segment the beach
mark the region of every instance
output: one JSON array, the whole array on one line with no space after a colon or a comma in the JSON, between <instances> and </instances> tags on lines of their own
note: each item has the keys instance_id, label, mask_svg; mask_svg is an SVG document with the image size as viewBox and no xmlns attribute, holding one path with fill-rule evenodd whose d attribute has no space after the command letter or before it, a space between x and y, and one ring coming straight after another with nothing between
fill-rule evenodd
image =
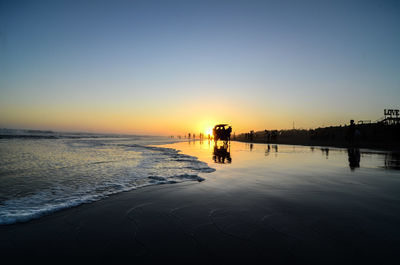
<instances>
[{"instance_id":1,"label":"beach","mask_svg":"<svg viewBox=\"0 0 400 265\"><path fill-rule=\"evenodd\" d=\"M215 147L213 142L190 141L160 146L181 150L184 154L195 157L217 170L198 174L204 181L186 181L174 184L154 185L112 195L105 199L56 212L28 222L0 226L0 246L2 259L8 263L29 262L110 262L122 264L167 262L221 264L233 263L286 264L394 264L400 249L400 233L398 229L400 218L400 172L391 166L395 163L389 153L360 150L359 165L355 167L348 150L337 148L324 148L283 145L276 146L233 142L229 148ZM218 159L221 153L226 159Z\"/></svg>"},{"instance_id":2,"label":"beach","mask_svg":"<svg viewBox=\"0 0 400 265\"><path fill-rule=\"evenodd\" d=\"M122 0L80 1L60 0L54 1L0 0L0 264L227 264L330 265L353 264L400 265L400 26L400 1L244 1L146 1Z\"/></svg>"}]
</instances>

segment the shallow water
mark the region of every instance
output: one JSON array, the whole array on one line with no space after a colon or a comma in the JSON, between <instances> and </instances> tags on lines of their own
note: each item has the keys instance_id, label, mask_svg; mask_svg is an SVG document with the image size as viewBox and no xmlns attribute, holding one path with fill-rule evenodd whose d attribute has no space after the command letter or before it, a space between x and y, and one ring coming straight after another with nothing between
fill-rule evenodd
<instances>
[{"instance_id":1,"label":"shallow water","mask_svg":"<svg viewBox=\"0 0 400 265\"><path fill-rule=\"evenodd\" d=\"M333 218L345 218L351 216L357 219L372 219L393 224L400 222L400 182L399 155L389 152L352 149L282 145L253 144L234 142L222 152L223 147L219 146L215 148L214 142L191 142L170 144L184 153L197 157L217 170L203 177L207 180L201 184L207 189L218 187L221 193L234 194L235 198L241 198L236 201L249 207L259 204L266 204L275 201L291 205L299 210L304 209L314 209L312 214L318 215L322 213ZM392 233L396 232L400 239L400 231L392 226ZM297 214L287 218L298 218ZM222 154L226 160L217 157ZM287 211L283 208L278 211Z\"/></svg>"},{"instance_id":2,"label":"shallow water","mask_svg":"<svg viewBox=\"0 0 400 265\"><path fill-rule=\"evenodd\" d=\"M182 154L177 150L169 148L161 148L153 145L171 142L169 138L139 136L123 137L119 136L83 135L57 134L56 138L51 135L41 133L39 137L19 137L15 136L0 140L0 224L9 224L29 220L57 210L95 201L116 193L150 185L168 184L186 181L203 181L198 175L201 172L210 172L215 171L194 157Z\"/></svg>"},{"instance_id":3,"label":"shallow water","mask_svg":"<svg viewBox=\"0 0 400 265\"><path fill-rule=\"evenodd\" d=\"M46 258L51 253L56 257L65 252L64 246L75 246L73 257L103 258L99 253L106 253L113 258L148 260L152 255L160 263L167 257L179 257L183 260L200 260L205 257L205 263L233 261L256 263L264 261L274 264L396 264L400 243L400 173L396 154L366 150L280 145L251 144L232 142L230 147L224 148L205 141L171 143L154 147L148 138L145 145L126 139L102 139L98 142L89 139L64 141L74 144L74 148L66 147L67 155L79 146L82 153L97 154L89 159L100 159L102 150L110 148L115 157L123 156L116 165L105 163L85 163L80 173L87 173L86 167L99 172L106 172L104 178L117 182L137 175L128 172L143 172L142 181L160 181L164 183L173 183L161 175L144 176L150 172L177 172L168 166L178 166L184 172L195 165L205 170L195 170L196 175L184 175L184 180L196 180L179 185L170 185L159 188L148 188L123 194L73 211L67 211L49 219L20 226L1 227L3 247L9 256L16 256L21 250L27 250L26 258L40 252ZM126 173L113 174L127 164L128 169ZM61 171L68 176L73 176L72 170ZM99 183L95 176L90 176L94 184ZM72 182L83 181L80 177L72 178ZM102 143L101 148L93 147L93 143ZM63 174L54 170L55 175L61 178ZM47 161L42 151L40 161ZM182 150L183 157L173 150ZM101 165L105 165L107 169L97 169ZM198 183L196 177L200 178L206 180ZM44 239L37 243L38 236ZM145 170L141 171L141 162Z\"/></svg>"},{"instance_id":4,"label":"shallow water","mask_svg":"<svg viewBox=\"0 0 400 265\"><path fill-rule=\"evenodd\" d=\"M368 211L372 210L381 215L391 214L400 221L400 184L399 155L392 153L367 150L281 145L253 144L233 142L228 146L216 145L211 141L193 141L175 142L169 138L138 136L72 135L58 134L54 137L41 132L40 137L10 137L0 140L0 224L8 224L25 221L62 209L103 199L109 195L150 185L171 184L186 181L206 181L201 184L205 189L217 187L223 191L234 191L246 201L246 193L251 193L253 197L268 195L301 205L312 205L322 202L322 207L340 208L344 205L368 205Z\"/></svg>"},{"instance_id":5,"label":"shallow water","mask_svg":"<svg viewBox=\"0 0 400 265\"><path fill-rule=\"evenodd\" d=\"M207 175L199 187L210 194L207 207L212 210L208 215L213 222L223 233L242 240L261 248L278 260L288 260L277 264L396 264L400 243L400 183L399 156L395 153L367 150L281 145L253 144L234 142L225 151L220 147L214 148L214 143L203 142L177 143L169 146L182 150L186 154L195 155L217 170Z\"/></svg>"}]
</instances>

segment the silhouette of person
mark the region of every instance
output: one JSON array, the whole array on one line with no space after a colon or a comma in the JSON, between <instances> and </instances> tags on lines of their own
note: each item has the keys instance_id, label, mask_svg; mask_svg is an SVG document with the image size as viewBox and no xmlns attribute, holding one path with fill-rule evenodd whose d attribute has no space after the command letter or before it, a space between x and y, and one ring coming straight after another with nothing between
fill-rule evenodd
<instances>
[{"instance_id":1,"label":"silhouette of person","mask_svg":"<svg viewBox=\"0 0 400 265\"><path fill-rule=\"evenodd\" d=\"M230 140L230 136L232 131L232 129L230 125L227 130L227 140Z\"/></svg>"},{"instance_id":2,"label":"silhouette of person","mask_svg":"<svg viewBox=\"0 0 400 265\"><path fill-rule=\"evenodd\" d=\"M249 140L252 141L253 141L254 135L254 131L252 131L254 130L250 131L249 136Z\"/></svg>"},{"instance_id":3,"label":"silhouette of person","mask_svg":"<svg viewBox=\"0 0 400 265\"><path fill-rule=\"evenodd\" d=\"M350 120L350 124L347 132L347 136L349 144L352 145L354 144L355 133L356 131L356 126L354 122L354 120Z\"/></svg>"}]
</instances>

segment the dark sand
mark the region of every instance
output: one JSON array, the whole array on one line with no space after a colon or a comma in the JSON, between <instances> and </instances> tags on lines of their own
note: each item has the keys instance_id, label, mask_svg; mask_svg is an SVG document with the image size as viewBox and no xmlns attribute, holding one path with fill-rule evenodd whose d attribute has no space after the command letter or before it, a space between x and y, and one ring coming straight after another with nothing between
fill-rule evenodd
<instances>
[{"instance_id":1,"label":"dark sand","mask_svg":"<svg viewBox=\"0 0 400 265\"><path fill-rule=\"evenodd\" d=\"M262 264L398 264L400 260L400 208L398 171L393 173L383 169L378 169L383 184L376 184L375 171L368 175L361 170L353 172L348 169L347 160L342 161L340 149L335 159L335 152L331 153L334 164L343 165L344 177L337 182L331 182L338 176L320 180L318 174L302 169L296 173L297 164L288 165L288 171L275 173L284 175L279 183L263 171L260 165L250 163L248 159L264 152L264 145L256 145L250 152L245 144L235 143L231 165L212 164L210 150L207 145L199 147L180 144L181 148L206 160L206 155L211 166L217 168L217 172L200 175L207 180L200 182L190 182L147 187L115 195L103 200L55 213L27 223L4 226L0 226L0 245L2 265L24 261L31 263L37 262L57 264L61 262L86 263L136 264L151 263L186 263L227 264L231 263ZM279 152L268 157L262 154L260 163L270 163L271 172L276 171L278 161L291 153Z\"/></svg>"}]
</instances>

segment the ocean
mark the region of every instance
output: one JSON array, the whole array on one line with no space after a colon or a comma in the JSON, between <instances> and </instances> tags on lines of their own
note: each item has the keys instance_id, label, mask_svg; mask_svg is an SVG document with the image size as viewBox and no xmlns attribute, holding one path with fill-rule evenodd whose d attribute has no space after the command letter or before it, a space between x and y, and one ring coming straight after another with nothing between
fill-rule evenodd
<instances>
[{"instance_id":1,"label":"ocean","mask_svg":"<svg viewBox=\"0 0 400 265\"><path fill-rule=\"evenodd\" d=\"M0 225L10 224L27 221L56 211L105 198L110 195L150 185L171 184L187 181L200 181L204 179L198 175L215 171L205 163L200 161L196 157L183 154L172 148L159 147L158 145L172 143L179 140L165 137L128 135L112 135L81 133L61 133L49 131L23 130L11 130L1 129L0 134Z\"/></svg>"},{"instance_id":2,"label":"ocean","mask_svg":"<svg viewBox=\"0 0 400 265\"><path fill-rule=\"evenodd\" d=\"M63 134L57 137L33 136L3 136L0 145L2 163L0 186L1 195L0 216L3 224L0 228L0 247L3 251L2 260L56 260L61 256L71 260L103 261L108 260L124 262L134 260L140 263L159 263L166 260L211 263L241 262L256 263L267 260L275 264L396 264L400 243L400 157L398 152L350 148L264 144L254 144L232 141L230 145L216 144L212 141L176 141L167 138L142 136L73 135ZM29 220L47 214L51 217L21 225L3 225ZM83 203L88 205L56 214L50 213ZM115 192L121 194L102 200ZM133 189L137 190L121 193Z\"/></svg>"}]
</instances>

